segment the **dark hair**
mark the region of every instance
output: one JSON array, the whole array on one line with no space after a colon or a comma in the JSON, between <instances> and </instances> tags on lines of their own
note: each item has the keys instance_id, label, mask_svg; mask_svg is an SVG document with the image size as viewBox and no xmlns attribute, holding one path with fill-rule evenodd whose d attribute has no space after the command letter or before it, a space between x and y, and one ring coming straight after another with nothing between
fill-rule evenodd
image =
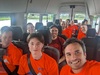
<instances>
[{"instance_id":1,"label":"dark hair","mask_svg":"<svg viewBox=\"0 0 100 75\"><path fill-rule=\"evenodd\" d=\"M55 25L52 25L48 28L50 29L54 27L56 27L58 30L58 26L54 24Z\"/></svg>"},{"instance_id":2,"label":"dark hair","mask_svg":"<svg viewBox=\"0 0 100 75\"><path fill-rule=\"evenodd\" d=\"M26 24L28 25L33 25L33 24L29 22L29 23Z\"/></svg>"},{"instance_id":3,"label":"dark hair","mask_svg":"<svg viewBox=\"0 0 100 75\"><path fill-rule=\"evenodd\" d=\"M28 35L27 40L28 44L30 40L34 38L37 38L40 42L44 44L44 38L42 34L38 32L34 32L36 33L29 34L29 37Z\"/></svg>"},{"instance_id":4,"label":"dark hair","mask_svg":"<svg viewBox=\"0 0 100 75\"><path fill-rule=\"evenodd\" d=\"M86 50L84 42L81 40L76 39L78 38L71 38L67 40L66 40L64 44L64 48L68 46L70 44L76 43L80 44L81 48L82 46L83 52L86 52Z\"/></svg>"},{"instance_id":5,"label":"dark hair","mask_svg":"<svg viewBox=\"0 0 100 75\"><path fill-rule=\"evenodd\" d=\"M7 26L3 26L1 29L1 34L5 33L3 32L7 32L11 31L12 33L12 28L11 28Z\"/></svg>"}]
</instances>

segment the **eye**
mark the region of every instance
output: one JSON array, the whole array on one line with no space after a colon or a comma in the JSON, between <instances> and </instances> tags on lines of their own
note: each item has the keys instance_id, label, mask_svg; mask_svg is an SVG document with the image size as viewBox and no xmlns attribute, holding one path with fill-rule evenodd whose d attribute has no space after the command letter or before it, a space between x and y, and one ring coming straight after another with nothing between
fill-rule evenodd
<instances>
[{"instance_id":1,"label":"eye","mask_svg":"<svg viewBox=\"0 0 100 75\"><path fill-rule=\"evenodd\" d=\"M66 53L66 56L71 56L71 54L70 53Z\"/></svg>"},{"instance_id":2,"label":"eye","mask_svg":"<svg viewBox=\"0 0 100 75\"><path fill-rule=\"evenodd\" d=\"M77 51L76 50L75 55L79 55L80 53L81 52Z\"/></svg>"},{"instance_id":3,"label":"eye","mask_svg":"<svg viewBox=\"0 0 100 75\"><path fill-rule=\"evenodd\" d=\"M34 45L34 43L32 42L29 44Z\"/></svg>"},{"instance_id":4,"label":"eye","mask_svg":"<svg viewBox=\"0 0 100 75\"><path fill-rule=\"evenodd\" d=\"M41 44L39 43L35 44L38 46Z\"/></svg>"}]
</instances>

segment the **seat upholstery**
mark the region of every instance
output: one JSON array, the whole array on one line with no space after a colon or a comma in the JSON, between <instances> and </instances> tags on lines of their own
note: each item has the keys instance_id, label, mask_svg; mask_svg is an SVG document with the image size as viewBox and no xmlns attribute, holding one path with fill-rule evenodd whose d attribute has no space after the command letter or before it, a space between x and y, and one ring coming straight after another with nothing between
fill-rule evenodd
<instances>
[{"instance_id":1,"label":"seat upholstery","mask_svg":"<svg viewBox=\"0 0 100 75\"><path fill-rule=\"evenodd\" d=\"M96 37L96 30L93 28L91 28L87 30L87 35L85 35L89 38Z\"/></svg>"},{"instance_id":2,"label":"seat upholstery","mask_svg":"<svg viewBox=\"0 0 100 75\"><path fill-rule=\"evenodd\" d=\"M58 50L56 48L48 46L45 46L44 49L44 53L48 54L50 56L55 59L57 63L59 62L60 54Z\"/></svg>"},{"instance_id":3,"label":"seat upholstery","mask_svg":"<svg viewBox=\"0 0 100 75\"><path fill-rule=\"evenodd\" d=\"M35 25L35 30L38 30L43 29L43 23L41 22L37 22Z\"/></svg>"},{"instance_id":4,"label":"seat upholstery","mask_svg":"<svg viewBox=\"0 0 100 75\"><path fill-rule=\"evenodd\" d=\"M13 36L13 40L14 40L18 41L22 39L23 33L21 27L14 26L10 27L12 28Z\"/></svg>"},{"instance_id":5,"label":"seat upholstery","mask_svg":"<svg viewBox=\"0 0 100 75\"><path fill-rule=\"evenodd\" d=\"M47 45L50 43L51 43L52 40L51 37L50 31L46 29L42 30L38 30L39 34L40 33L44 36L45 42L44 44Z\"/></svg>"},{"instance_id":6,"label":"seat upholstery","mask_svg":"<svg viewBox=\"0 0 100 75\"><path fill-rule=\"evenodd\" d=\"M48 28L53 25L53 22L47 22L47 26Z\"/></svg>"}]
</instances>

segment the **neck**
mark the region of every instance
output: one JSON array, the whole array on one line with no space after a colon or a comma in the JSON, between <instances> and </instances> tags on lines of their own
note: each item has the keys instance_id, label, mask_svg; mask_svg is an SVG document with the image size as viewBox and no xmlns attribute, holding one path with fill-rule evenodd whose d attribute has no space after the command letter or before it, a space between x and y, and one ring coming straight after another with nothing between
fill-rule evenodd
<instances>
[{"instance_id":1,"label":"neck","mask_svg":"<svg viewBox=\"0 0 100 75\"><path fill-rule=\"evenodd\" d=\"M41 59L42 55L42 52L37 54L32 54L32 57L36 60L37 60Z\"/></svg>"},{"instance_id":2,"label":"neck","mask_svg":"<svg viewBox=\"0 0 100 75\"><path fill-rule=\"evenodd\" d=\"M52 37L52 40L54 40L58 37Z\"/></svg>"}]
</instances>

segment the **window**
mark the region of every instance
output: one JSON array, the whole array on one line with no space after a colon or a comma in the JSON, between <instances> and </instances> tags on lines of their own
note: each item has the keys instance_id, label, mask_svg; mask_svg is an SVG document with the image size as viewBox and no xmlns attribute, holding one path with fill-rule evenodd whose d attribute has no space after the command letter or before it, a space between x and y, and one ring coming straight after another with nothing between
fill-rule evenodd
<instances>
[{"instance_id":1,"label":"window","mask_svg":"<svg viewBox=\"0 0 100 75\"><path fill-rule=\"evenodd\" d=\"M70 18L69 14L65 13L67 14L60 14L60 19L62 19L62 21L66 21L66 19L70 19Z\"/></svg>"},{"instance_id":2,"label":"window","mask_svg":"<svg viewBox=\"0 0 100 75\"><path fill-rule=\"evenodd\" d=\"M76 13L74 19L79 21L78 22L78 23L82 23L82 22L85 18L85 14L81 13L77 13L77 15Z\"/></svg>"},{"instance_id":3,"label":"window","mask_svg":"<svg viewBox=\"0 0 100 75\"><path fill-rule=\"evenodd\" d=\"M4 26L11 26L11 20L10 16L5 16L3 17L4 16L0 17L0 29Z\"/></svg>"},{"instance_id":4,"label":"window","mask_svg":"<svg viewBox=\"0 0 100 75\"><path fill-rule=\"evenodd\" d=\"M40 14L36 13L29 13L27 17L27 23L31 22L35 27L36 22L39 22L40 16Z\"/></svg>"},{"instance_id":5,"label":"window","mask_svg":"<svg viewBox=\"0 0 100 75\"><path fill-rule=\"evenodd\" d=\"M54 15L52 14L44 14L46 15L42 15L42 22L45 27L47 24L47 22L53 22Z\"/></svg>"},{"instance_id":6,"label":"window","mask_svg":"<svg viewBox=\"0 0 100 75\"><path fill-rule=\"evenodd\" d=\"M48 14L48 22L53 22L54 14Z\"/></svg>"}]
</instances>

